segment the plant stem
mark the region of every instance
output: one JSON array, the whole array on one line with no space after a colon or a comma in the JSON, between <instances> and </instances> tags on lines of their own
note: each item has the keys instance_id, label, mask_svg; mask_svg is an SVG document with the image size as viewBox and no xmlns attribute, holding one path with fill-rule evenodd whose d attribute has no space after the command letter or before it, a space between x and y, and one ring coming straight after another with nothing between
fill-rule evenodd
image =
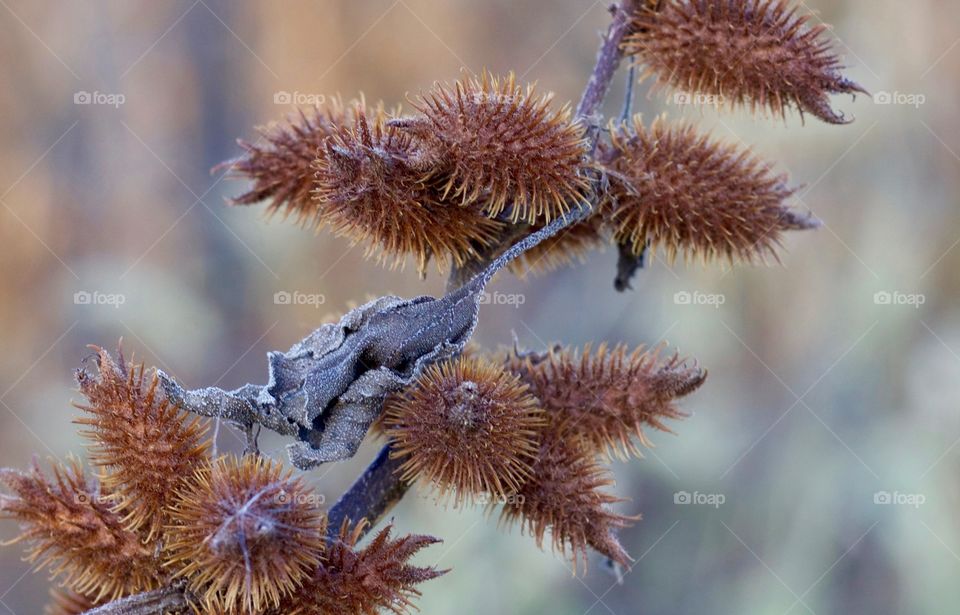
<instances>
[{"instance_id":1,"label":"plant stem","mask_svg":"<svg viewBox=\"0 0 960 615\"><path fill-rule=\"evenodd\" d=\"M612 21L605 35L597 56L595 65L576 111L577 118L590 119L598 113L611 85L614 76L623 57L622 43L630 28L631 15L637 14L643 4L642 0L622 0L618 4L611 7Z\"/></svg>"},{"instance_id":2,"label":"plant stem","mask_svg":"<svg viewBox=\"0 0 960 615\"><path fill-rule=\"evenodd\" d=\"M173 612L180 612L190 607L181 583L162 588L125 597L85 612L84 615L160 615Z\"/></svg>"},{"instance_id":3,"label":"plant stem","mask_svg":"<svg viewBox=\"0 0 960 615\"><path fill-rule=\"evenodd\" d=\"M408 484L400 480L398 470L400 462L389 457L389 445L383 447L374 460L348 489L328 511L328 541L337 538L342 524L346 519L354 523L365 517L369 522L368 529L372 528L404 495L408 489Z\"/></svg>"},{"instance_id":4,"label":"plant stem","mask_svg":"<svg viewBox=\"0 0 960 615\"><path fill-rule=\"evenodd\" d=\"M632 116L634 88L636 77L636 64L630 64L627 76L625 89L624 102L619 121L622 124L626 123Z\"/></svg>"}]
</instances>

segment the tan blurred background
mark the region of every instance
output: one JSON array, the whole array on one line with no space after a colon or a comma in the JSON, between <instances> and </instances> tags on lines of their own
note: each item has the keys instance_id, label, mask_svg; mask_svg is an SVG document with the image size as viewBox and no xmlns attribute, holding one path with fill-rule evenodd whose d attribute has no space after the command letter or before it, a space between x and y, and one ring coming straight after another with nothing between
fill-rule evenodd
<instances>
[{"instance_id":1,"label":"tan blurred background","mask_svg":"<svg viewBox=\"0 0 960 615\"><path fill-rule=\"evenodd\" d=\"M788 236L781 267L667 267L659 261L641 275L632 294L612 291L614 253L594 254L584 266L528 281L502 277L496 291L524 294L523 306L489 306L482 311L478 341L493 348L517 334L527 346L609 340L638 344L666 339L710 368L709 383L684 405L693 414L641 461L616 465L623 512L645 515L622 539L638 562L619 587L596 559L585 578L573 578L566 563L478 511L443 510L422 495L408 497L394 512L401 531L431 533L447 539L421 557L453 572L424 586L423 613L589 614L763 613L956 613L960 602L960 408L960 116L960 4L943 0L808 0L835 32L850 75L874 93L890 92L893 104L838 98L835 105L858 119L846 128L677 108L661 96L639 97L642 112L684 114L718 136L751 144L803 185L798 202L826 221L823 230ZM461 66L515 71L566 100L577 100L608 18L604 3L579 0L173 1L0 0L0 435L0 465L24 466L31 458L84 453L71 425L72 373L89 354L86 344L114 345L123 336L127 351L175 374L190 386L264 381L266 350L285 348L334 313L371 295L439 293L442 275L419 281L412 267L395 274L363 260L361 248L275 220L264 224L262 208L228 209L222 199L243 187L207 170L238 152L233 139L293 109L273 101L277 93L365 95L394 102L438 79L456 78ZM0 550L0 612L38 614L48 591L44 575L29 575L16 547ZM310 474L329 501L342 491L376 449L367 445L356 460ZM323 294L321 307L275 305L275 292ZM674 503L680 492L724 497L720 507ZM722 297L722 306L684 305L679 294ZM123 105L74 103L78 91L106 103L123 95ZM224 428L219 445L236 447L235 435ZM266 450L282 456L282 441L266 439ZM0 539L13 538L15 526L2 522ZM613 112L623 89L620 82L608 106Z\"/></svg>"}]
</instances>

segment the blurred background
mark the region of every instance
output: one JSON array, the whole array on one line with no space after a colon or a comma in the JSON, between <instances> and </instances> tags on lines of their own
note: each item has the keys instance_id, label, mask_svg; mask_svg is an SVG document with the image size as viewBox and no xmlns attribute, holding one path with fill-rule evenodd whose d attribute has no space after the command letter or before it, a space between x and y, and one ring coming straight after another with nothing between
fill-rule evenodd
<instances>
[{"instance_id":1,"label":"blurred background","mask_svg":"<svg viewBox=\"0 0 960 615\"><path fill-rule=\"evenodd\" d=\"M393 511L400 531L436 534L446 540L419 558L453 571L425 586L419 605L424 613L572 614L789 613L955 613L960 598L960 398L960 116L960 3L944 1L807 0L819 19L831 23L850 76L878 96L833 101L857 121L845 127L678 107L641 85L638 107L649 118L660 112L687 117L720 138L748 143L802 185L796 204L823 219L824 229L787 236L781 265L736 267L653 264L625 295L613 291L614 252L595 253L581 266L524 281L503 275L494 291L523 294L523 305L486 305L476 339L487 348L510 342L513 331L530 348L601 341L654 344L663 339L710 368L708 384L683 404L693 416L660 435L644 460L615 464L622 512L645 517L621 538L638 563L618 586L596 558L585 576L574 578L567 563L477 510L445 510L415 491ZM341 240L264 217L262 208L227 208L222 200L244 187L208 169L238 153L234 138L254 136L253 126L281 118L312 96L363 93L392 103L466 68L513 71L576 103L608 19L604 1L574 0L177 1L0 0L0 365L0 465L25 466L31 458L85 454L72 424L73 372L90 354L87 344L115 345L193 385L237 386L266 380L265 352L288 347L312 329L372 295L442 293L443 275L383 270ZM46 600L48 583L10 547L0 550L0 613L37 614ZM354 460L309 474L331 503L377 450L372 442ZM274 294L288 292L323 297L312 305L277 305ZM237 435L223 428L220 448L239 447ZM265 451L283 457L283 441L266 438ZM608 100L611 114L620 106L622 82ZM0 540L16 536L14 524L3 521Z\"/></svg>"}]
</instances>

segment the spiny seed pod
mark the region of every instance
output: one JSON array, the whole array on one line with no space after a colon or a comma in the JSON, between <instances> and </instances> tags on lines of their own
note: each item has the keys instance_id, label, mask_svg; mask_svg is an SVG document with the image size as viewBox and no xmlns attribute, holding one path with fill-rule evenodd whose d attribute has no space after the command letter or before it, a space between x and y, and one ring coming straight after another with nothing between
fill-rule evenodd
<instances>
[{"instance_id":1,"label":"spiny seed pod","mask_svg":"<svg viewBox=\"0 0 960 615\"><path fill-rule=\"evenodd\" d=\"M443 496L452 490L458 504L480 494L490 494L501 498L517 490L530 473L530 463L537 450L538 429L545 423L538 403L518 378L483 358L461 358L430 367L406 390L389 398L385 406L384 428L393 448L392 456L406 459L401 467L403 479L409 481L420 478L433 484Z\"/></svg>"},{"instance_id":2,"label":"spiny seed pod","mask_svg":"<svg viewBox=\"0 0 960 615\"><path fill-rule=\"evenodd\" d=\"M612 178L610 194L612 207L607 213L619 243L629 243L637 255L649 244L651 249L663 248L671 261L681 252L687 259L699 256L705 261L718 257L751 261L770 256L777 260L776 248L784 230L816 228L818 222L790 211L783 203L795 190L786 186L786 177L773 174L767 165L746 149L717 142L698 134L687 124L669 124L662 116L649 128L643 127L639 115L634 117L633 126L612 127L612 144L600 153Z\"/></svg>"},{"instance_id":3,"label":"spiny seed pod","mask_svg":"<svg viewBox=\"0 0 960 615\"><path fill-rule=\"evenodd\" d=\"M437 83L430 92L419 97L414 105L424 116L417 118L402 118L394 122L434 150L441 163L446 163L446 183L443 196L468 204L479 203L492 217L509 208L513 220L524 219L532 223L550 220L568 211L571 201L580 200L588 185L582 173L586 149L583 126L572 120L568 106L555 111L551 106L552 95L538 95L532 86L518 87L513 72L504 78L491 77L485 70L481 77L461 79L452 86Z\"/></svg>"},{"instance_id":4,"label":"spiny seed pod","mask_svg":"<svg viewBox=\"0 0 960 615\"><path fill-rule=\"evenodd\" d=\"M221 457L189 478L176 494L172 512L173 524L167 529L166 564L176 576L187 578L189 589L201 599L204 608L217 613L255 613L277 605L307 578L319 563L324 541L326 519L317 506L317 499L298 478L294 478L277 463L259 456L248 455L240 459L231 456Z\"/></svg>"},{"instance_id":5,"label":"spiny seed pod","mask_svg":"<svg viewBox=\"0 0 960 615\"><path fill-rule=\"evenodd\" d=\"M383 528L365 548L358 549L356 545L367 526L366 520L362 520L351 529L348 520L344 520L337 540L333 541L321 564L295 595L285 600L273 615L376 615L384 610L399 615L415 609L412 600L421 594L415 586L446 573L431 567L418 567L408 564L409 560L423 548L442 541L429 536L411 535L391 539L392 524Z\"/></svg>"},{"instance_id":6,"label":"spiny seed pod","mask_svg":"<svg viewBox=\"0 0 960 615\"><path fill-rule=\"evenodd\" d=\"M144 543L141 536L126 529L114 507L111 495L85 476L79 462L72 460L66 465L57 464L53 468L53 480L48 480L35 462L29 473L0 468L0 480L14 495L0 497L0 516L18 521L23 531L13 542L25 541L31 544L27 557L28 561L49 569L64 587L88 597L92 602L109 601L124 595L157 588L163 578L152 546Z\"/></svg>"},{"instance_id":7,"label":"spiny seed pod","mask_svg":"<svg viewBox=\"0 0 960 615\"><path fill-rule=\"evenodd\" d=\"M166 521L166 507L181 477L190 475L207 460L209 444L206 440L207 424L194 417L187 419L180 410L168 402L158 388L158 378L154 375L148 379L143 365L128 368L121 352L116 363L103 348L93 347L97 354L99 377L94 377L79 369L76 376L80 389L88 401L87 405L75 405L89 415L74 422L88 428L81 432L90 442L92 462L103 471L102 482L115 496L118 510L122 510L124 523L131 529L143 532L147 540L155 538Z\"/></svg>"},{"instance_id":8,"label":"spiny seed pod","mask_svg":"<svg viewBox=\"0 0 960 615\"><path fill-rule=\"evenodd\" d=\"M634 34L627 39L627 51L647 66L645 76L655 75L658 85L705 97L716 104L766 109L784 118L787 106L795 106L801 113L808 112L828 123L841 124L850 121L830 107L829 95L867 93L862 87L842 76L839 59L824 35L827 25L808 26L809 16L799 15L787 0L668 0L656 8L648 6L641 9L635 20Z\"/></svg>"},{"instance_id":9,"label":"spiny seed pod","mask_svg":"<svg viewBox=\"0 0 960 615\"><path fill-rule=\"evenodd\" d=\"M648 428L670 431L665 421L686 416L675 406L675 400L695 391L706 380L707 372L696 365L689 366L676 354L662 361L658 355L662 346L648 352L641 346L630 352L622 344L610 349L602 343L595 351L589 344L580 352L557 348L543 356L509 354L505 362L505 367L531 386L531 390L541 402L550 421L549 430L559 437L581 439L590 452L612 454L625 458L630 453L641 456L633 441L635 437L642 445L650 446L644 430Z\"/></svg>"},{"instance_id":10,"label":"spiny seed pod","mask_svg":"<svg viewBox=\"0 0 960 615\"><path fill-rule=\"evenodd\" d=\"M623 500L602 490L614 483L609 470L598 463L593 454L573 440L549 433L541 442L531 477L516 495L508 499L500 517L505 522L519 522L524 531L534 536L541 548L548 529L551 535L554 550L570 556L576 573L580 560L586 566L588 546L624 566L629 565L630 558L616 537L616 531L639 519L613 513L608 507Z\"/></svg>"},{"instance_id":11,"label":"spiny seed pod","mask_svg":"<svg viewBox=\"0 0 960 615\"><path fill-rule=\"evenodd\" d=\"M318 205L313 197L315 168L314 162L327 139L346 123L348 118L339 98L333 98L330 105L324 108L316 107L288 118L286 122L258 128L259 137L255 143L237 140L246 153L239 158L222 163L216 169L226 168L231 177L251 180L254 184L248 191L230 200L235 205L249 205L270 199L269 212L292 216L300 223L312 223L316 215Z\"/></svg>"},{"instance_id":12,"label":"spiny seed pod","mask_svg":"<svg viewBox=\"0 0 960 615\"><path fill-rule=\"evenodd\" d=\"M387 124L387 116L381 104L370 113L360 101L353 106L351 126L342 128L326 143L322 154L316 161L316 196L319 202L316 219L320 225L329 225L335 233L345 236L356 242L368 242L367 256L376 254L379 261L392 261L395 266L410 254L414 257L422 274L431 255L441 263L451 259L458 264L476 254L476 245L486 245L501 227L500 223L485 217L480 212L440 202L440 194L431 173L431 162L421 144L409 134Z\"/></svg>"},{"instance_id":13,"label":"spiny seed pod","mask_svg":"<svg viewBox=\"0 0 960 615\"><path fill-rule=\"evenodd\" d=\"M522 278L531 273L538 274L549 272L585 259L586 254L605 245L608 241L603 219L599 211L592 214L584 220L570 226L525 252L510 265L510 270L516 275ZM535 232L539 227L532 227L529 232Z\"/></svg>"}]
</instances>

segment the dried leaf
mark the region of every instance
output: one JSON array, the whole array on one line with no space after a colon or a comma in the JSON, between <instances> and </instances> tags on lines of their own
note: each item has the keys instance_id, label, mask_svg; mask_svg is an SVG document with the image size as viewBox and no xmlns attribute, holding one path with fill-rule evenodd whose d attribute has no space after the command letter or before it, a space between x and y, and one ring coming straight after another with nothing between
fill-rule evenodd
<instances>
[{"instance_id":1,"label":"dried leaf","mask_svg":"<svg viewBox=\"0 0 960 615\"><path fill-rule=\"evenodd\" d=\"M215 388L186 391L166 374L158 373L169 398L182 407L199 415L223 418L248 428L257 423L282 434L294 436L300 441L287 447L293 464L303 469L353 456L373 421L380 415L385 396L410 384L427 366L457 354L469 340L476 325L483 292L494 275L521 254L590 213L586 205L558 219L508 249L465 285L440 298L423 297L407 300L385 296L349 312L336 324L323 325L285 353L268 353L269 377L266 386L249 384L230 392Z\"/></svg>"}]
</instances>

